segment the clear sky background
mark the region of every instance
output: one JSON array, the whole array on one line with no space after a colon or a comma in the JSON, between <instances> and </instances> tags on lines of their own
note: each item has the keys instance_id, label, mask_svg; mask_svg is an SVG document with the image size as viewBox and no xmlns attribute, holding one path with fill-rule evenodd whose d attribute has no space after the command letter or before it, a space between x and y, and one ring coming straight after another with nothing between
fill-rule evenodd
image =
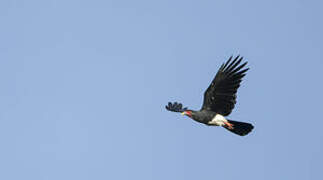
<instances>
[{"instance_id":1,"label":"clear sky background","mask_svg":"<svg viewBox=\"0 0 323 180\"><path fill-rule=\"evenodd\" d=\"M323 44L322 1L262 1L252 0L246 1L220 0L212 1L168 0L158 1L138 0L134 1L126 0L113 1L99 0L85 1L67 0L1 0L0 5L0 144L0 179L7 180L113 180L137 179L142 180L212 180L216 179L227 180L245 179L252 180L270 180L275 179L312 180L322 179L323 153L322 113ZM178 101L193 109L200 109L202 101L202 96L220 66L230 55L243 55L251 67L238 92L238 102L229 119L251 122L255 125L254 131L246 137L239 137L219 127L208 127L175 113L167 112L164 107L168 101Z\"/></svg>"}]
</instances>

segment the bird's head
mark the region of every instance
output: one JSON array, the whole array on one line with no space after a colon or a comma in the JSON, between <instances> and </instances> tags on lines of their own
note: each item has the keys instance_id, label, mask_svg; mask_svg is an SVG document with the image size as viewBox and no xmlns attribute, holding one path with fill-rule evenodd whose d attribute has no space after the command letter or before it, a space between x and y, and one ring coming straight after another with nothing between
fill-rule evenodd
<instances>
[{"instance_id":1,"label":"bird's head","mask_svg":"<svg viewBox=\"0 0 323 180\"><path fill-rule=\"evenodd\" d=\"M186 110L181 113L183 115L189 116L187 117L192 117L193 112L190 110Z\"/></svg>"},{"instance_id":2,"label":"bird's head","mask_svg":"<svg viewBox=\"0 0 323 180\"><path fill-rule=\"evenodd\" d=\"M190 111L187 107L183 108L183 105L180 103L175 102L173 103L169 102L167 106L166 107L167 110L174 112L178 112L191 118L193 118L194 114L195 111L191 110Z\"/></svg>"}]
</instances>

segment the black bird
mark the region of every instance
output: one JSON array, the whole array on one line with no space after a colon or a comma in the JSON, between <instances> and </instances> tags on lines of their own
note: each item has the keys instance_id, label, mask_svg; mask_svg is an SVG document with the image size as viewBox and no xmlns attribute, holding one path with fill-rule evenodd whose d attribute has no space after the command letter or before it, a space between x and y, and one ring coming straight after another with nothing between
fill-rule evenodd
<instances>
[{"instance_id":1,"label":"black bird","mask_svg":"<svg viewBox=\"0 0 323 180\"><path fill-rule=\"evenodd\" d=\"M253 125L249 123L235 121L224 118L229 115L234 107L236 103L236 94L242 80L249 68L242 69L246 66L247 62L240 65L243 58L238 56L232 61L232 56L226 61L228 62L222 64L212 82L204 94L204 100L203 105L200 111L189 110L188 108L183 108L182 104L177 102L173 103L169 102L165 109L175 112L179 112L183 115L187 116L198 122L211 126L221 126L234 133L241 136L247 135L253 129Z\"/></svg>"}]
</instances>

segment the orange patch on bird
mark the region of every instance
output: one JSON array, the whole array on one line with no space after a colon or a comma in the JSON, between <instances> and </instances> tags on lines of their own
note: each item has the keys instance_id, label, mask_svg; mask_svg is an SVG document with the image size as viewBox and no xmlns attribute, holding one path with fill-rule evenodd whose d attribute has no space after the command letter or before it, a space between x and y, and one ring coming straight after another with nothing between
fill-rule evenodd
<instances>
[{"instance_id":1,"label":"orange patch on bird","mask_svg":"<svg viewBox=\"0 0 323 180\"><path fill-rule=\"evenodd\" d=\"M185 111L185 112L188 116L192 117L192 111Z\"/></svg>"},{"instance_id":2,"label":"orange patch on bird","mask_svg":"<svg viewBox=\"0 0 323 180\"><path fill-rule=\"evenodd\" d=\"M233 129L233 127L234 125L228 122L224 122L229 129Z\"/></svg>"}]
</instances>

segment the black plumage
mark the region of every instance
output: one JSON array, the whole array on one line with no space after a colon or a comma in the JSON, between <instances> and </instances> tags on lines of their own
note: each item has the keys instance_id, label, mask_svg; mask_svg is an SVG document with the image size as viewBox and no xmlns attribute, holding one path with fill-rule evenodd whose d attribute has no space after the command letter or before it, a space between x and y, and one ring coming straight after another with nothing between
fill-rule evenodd
<instances>
[{"instance_id":1,"label":"black plumage","mask_svg":"<svg viewBox=\"0 0 323 180\"><path fill-rule=\"evenodd\" d=\"M242 61L243 57L239 58L238 55L231 63L232 55L227 62L221 66L212 82L204 94L204 100L202 110L206 110L213 111L222 115L226 116L230 114L236 103L236 92L239 87L243 77L245 76L245 72L250 68L248 68L241 70L248 62L243 63L242 65L238 66L241 61Z\"/></svg>"},{"instance_id":2,"label":"black plumage","mask_svg":"<svg viewBox=\"0 0 323 180\"><path fill-rule=\"evenodd\" d=\"M198 122L208 125L213 126L222 126L234 133L243 136L249 133L254 127L249 123L247 123L229 120L224 118L224 116L228 116L232 111L235 106L236 102L236 94L242 80L249 68L242 69L246 66L247 62L240 64L244 57L237 56L232 62L232 56L226 61L228 62L222 64L214 78L204 94L204 99L202 107L200 111L187 110L187 108L183 108L182 104L175 102L174 104L170 103L166 106L167 110L175 112L180 112L184 115L186 115Z\"/></svg>"}]
</instances>

